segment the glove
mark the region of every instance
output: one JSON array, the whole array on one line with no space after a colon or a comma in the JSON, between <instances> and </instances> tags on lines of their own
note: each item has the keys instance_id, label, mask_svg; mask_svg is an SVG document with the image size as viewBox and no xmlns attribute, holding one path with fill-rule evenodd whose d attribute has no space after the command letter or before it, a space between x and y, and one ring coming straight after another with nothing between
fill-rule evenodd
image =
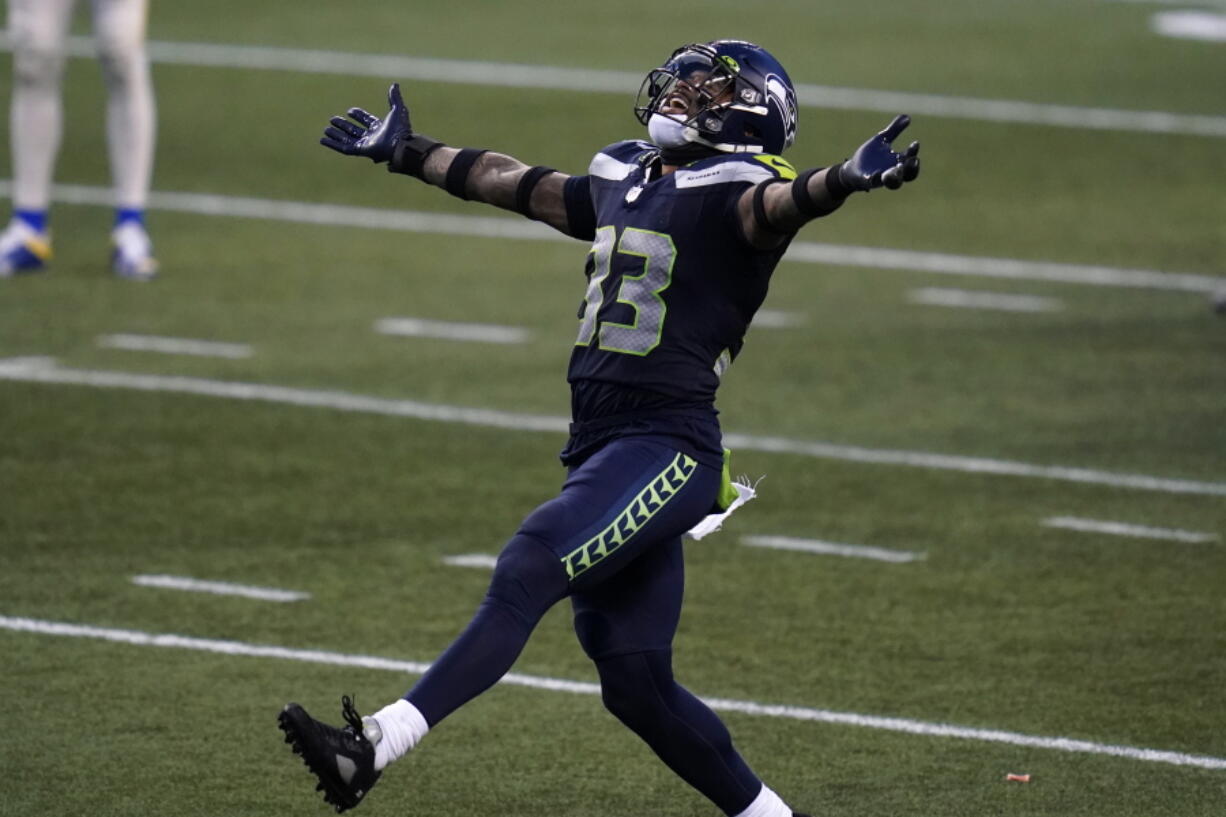
<instances>
[{"instance_id":1,"label":"glove","mask_svg":"<svg viewBox=\"0 0 1226 817\"><path fill-rule=\"evenodd\" d=\"M377 163L386 163L391 159L397 142L412 135L409 112L402 99L398 83L393 83L388 90L389 113L381 119L360 108L349 108L348 115L354 122L339 116L331 118L331 126L325 129L319 144L346 155L364 156Z\"/></svg>"},{"instance_id":2,"label":"glove","mask_svg":"<svg viewBox=\"0 0 1226 817\"><path fill-rule=\"evenodd\" d=\"M898 189L905 183L916 179L920 170L919 142L913 142L902 155L893 151L892 143L910 123L910 117L904 114L896 117L889 126L859 147L850 159L840 164L839 179L843 185L853 190L866 191L884 186L890 189Z\"/></svg>"}]
</instances>

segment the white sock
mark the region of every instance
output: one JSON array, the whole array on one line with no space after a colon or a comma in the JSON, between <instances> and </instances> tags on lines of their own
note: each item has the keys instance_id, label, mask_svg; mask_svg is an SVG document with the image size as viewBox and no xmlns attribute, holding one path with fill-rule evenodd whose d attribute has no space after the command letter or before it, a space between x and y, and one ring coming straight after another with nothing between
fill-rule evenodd
<instances>
[{"instance_id":1,"label":"white sock","mask_svg":"<svg viewBox=\"0 0 1226 817\"><path fill-rule=\"evenodd\" d=\"M389 764L403 756L421 740L429 730L427 721L418 709L405 699L400 699L368 717L363 719L366 723L364 729L365 734L375 745L375 770L381 770ZM373 720L374 730L369 722Z\"/></svg>"},{"instance_id":2,"label":"white sock","mask_svg":"<svg viewBox=\"0 0 1226 817\"><path fill-rule=\"evenodd\" d=\"M793 811L776 793L763 783L760 793L749 806L735 817L792 817Z\"/></svg>"}]
</instances>

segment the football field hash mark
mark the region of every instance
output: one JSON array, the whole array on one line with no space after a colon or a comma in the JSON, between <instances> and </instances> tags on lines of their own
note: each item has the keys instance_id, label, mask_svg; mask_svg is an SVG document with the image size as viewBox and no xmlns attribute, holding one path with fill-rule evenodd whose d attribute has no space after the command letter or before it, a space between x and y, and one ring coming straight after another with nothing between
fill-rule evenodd
<instances>
[{"instance_id":1,"label":"football field hash mark","mask_svg":"<svg viewBox=\"0 0 1226 817\"><path fill-rule=\"evenodd\" d=\"M399 317L379 319L375 325L375 331L381 334L397 336L430 338L447 340L481 342L499 344L517 344L525 342L531 336L526 328L487 324L461 323L415 318Z\"/></svg>"},{"instance_id":2,"label":"football field hash mark","mask_svg":"<svg viewBox=\"0 0 1226 817\"><path fill-rule=\"evenodd\" d=\"M1063 516L1045 518L1042 523L1046 527L1127 537L1177 541L1189 543L1206 543L1215 541L1219 538L1216 534L1175 529L1144 526L1112 521Z\"/></svg>"},{"instance_id":3,"label":"football field hash mark","mask_svg":"<svg viewBox=\"0 0 1226 817\"><path fill-rule=\"evenodd\" d=\"M463 555L448 556L443 558L443 563L453 566L476 568L493 569L497 561L497 556L486 554L461 554Z\"/></svg>"},{"instance_id":4,"label":"football field hash mark","mask_svg":"<svg viewBox=\"0 0 1226 817\"><path fill-rule=\"evenodd\" d=\"M703 701L714 710L749 715L872 729L923 736L990 742L1030 748L1126 758L1139 761L1213 770L1226 770L1226 759L1171 751L1100 743L1064 737L1039 736L1001 730L964 727L949 724L835 711L802 706L767 704L751 701L703 697ZM138 631L16 617L0 616L0 629L50 636L85 638L127 645L191 650L222 655L274 659L422 675L430 667L427 663L356 654L350 654ZM508 672L499 683L549 691L599 696L601 687L594 683Z\"/></svg>"},{"instance_id":5,"label":"football field hash mark","mask_svg":"<svg viewBox=\"0 0 1226 817\"><path fill-rule=\"evenodd\" d=\"M177 376L64 368L48 357L0 358L0 380L183 394L364 413L511 430L567 434L570 420L562 417L392 399L328 390L313 390L263 384ZM730 432L723 436L728 448L861 463L981 474L1046 479L1164 493L1226 496L1226 482L1211 482L1106 471L1078 467L1039 465L1013 461L918 451L884 449Z\"/></svg>"},{"instance_id":6,"label":"football field hash mark","mask_svg":"<svg viewBox=\"0 0 1226 817\"><path fill-rule=\"evenodd\" d=\"M311 594L301 592L231 583L159 574L140 574L132 577L131 581L138 586L222 595L237 596L266 601L285 603L309 599Z\"/></svg>"},{"instance_id":7,"label":"football field hash mark","mask_svg":"<svg viewBox=\"0 0 1226 817\"><path fill-rule=\"evenodd\" d=\"M1151 26L1155 32L1163 36L1174 38L1208 42L1226 42L1226 14L1194 10L1165 12L1154 15L1151 21Z\"/></svg>"},{"instance_id":8,"label":"football field hash mark","mask_svg":"<svg viewBox=\"0 0 1226 817\"><path fill-rule=\"evenodd\" d=\"M894 563L907 563L926 559L926 553L900 550L870 546L846 544L782 536L754 535L742 537L741 541L745 545L753 547L803 552L820 555L831 555L850 558L859 558Z\"/></svg>"},{"instance_id":9,"label":"football field hash mark","mask_svg":"<svg viewBox=\"0 0 1226 817\"><path fill-rule=\"evenodd\" d=\"M781 329L802 326L805 322L805 317L802 313L769 309L761 309L753 316L752 328Z\"/></svg>"},{"instance_id":10,"label":"football field hash mark","mask_svg":"<svg viewBox=\"0 0 1226 817\"><path fill-rule=\"evenodd\" d=\"M251 357L253 353L252 347L245 344L219 342L168 337L130 334L108 334L97 337L96 342L99 347L136 351L145 351L172 354L239 359Z\"/></svg>"},{"instance_id":11,"label":"football field hash mark","mask_svg":"<svg viewBox=\"0 0 1226 817\"><path fill-rule=\"evenodd\" d=\"M960 289L928 287L910 290L907 298L914 303L924 305L971 309L1032 313L1056 311L1063 308L1062 302L1057 299L1039 296L985 292L976 292Z\"/></svg>"}]
</instances>

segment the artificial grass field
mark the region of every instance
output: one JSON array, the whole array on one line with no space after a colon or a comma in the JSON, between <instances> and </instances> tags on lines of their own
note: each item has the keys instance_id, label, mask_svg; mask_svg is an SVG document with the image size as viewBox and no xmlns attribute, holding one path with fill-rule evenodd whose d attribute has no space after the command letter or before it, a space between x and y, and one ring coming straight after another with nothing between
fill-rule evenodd
<instances>
[{"instance_id":1,"label":"artificial grass field","mask_svg":"<svg viewBox=\"0 0 1226 817\"><path fill-rule=\"evenodd\" d=\"M273 815L329 813L274 724L286 700L336 722L342 692L368 712L404 693L411 673L234 653L236 643L428 663L462 627L484 591L488 570L447 565L444 556L495 553L524 515L559 486L561 434L186 393L170 377L320 392L560 418L568 410L564 373L582 289L583 243L365 229L154 209L149 221L164 273L148 286L119 282L106 274L106 207L60 203L55 209L56 265L45 275L0 282L0 689L7 706L0 742L0 815ZM794 326L752 328L743 355L726 375L719 403L727 432L796 441L792 453L741 447L733 471L765 476L759 497L711 538L688 545L687 603L676 647L677 676L699 696L864 716L842 724L730 711L723 716L748 762L795 807L816 815L1210 817L1226 814L1226 510L1226 323L1210 311L1206 292L1005 279L783 260L764 308L789 314ZM1226 45L1159 38L1148 26L1163 4L1097 2L621 3L262 2L152 3L150 39L162 43L214 43L646 72L683 41L742 35L770 47L798 83L1222 117ZM923 142L921 180L901 193L874 192L802 231L800 242L1223 276L1222 137L1084 129L915 114L907 137ZM501 684L441 725L411 757L390 769L358 813L374 815L713 815L717 811L668 772L589 695ZM158 191L510 218L318 147L326 118L356 104L381 113L388 77L158 63ZM486 146L578 174L599 146L641 134L629 111L636 86L619 95L409 80L403 85L417 128L452 144ZM108 182L97 64L75 58L65 78L67 125L56 181L101 190ZM804 107L792 160L799 168L837 161L891 118L884 113ZM563 605L547 616L514 670L530 677L594 682ZM527 327L528 342L507 346L376 335L374 321L396 316ZM120 332L251 344L253 356L237 360L104 349L97 337ZM1063 308L1041 314L955 309L911 302L922 286L1050 298ZM135 586L136 574L163 574L303 591L310 599L287 604ZM744 547L747 535L787 536L924 553L901 564ZM53 357L58 371L154 376L145 389L47 382L4 373L9 358ZM1115 536L1044 527L1060 515L1203 534L1203 543ZM869 717L1048 738L1031 745L872 728ZM805 454L816 441L871 452L914 452L920 465ZM1058 468L1154 478L1129 487L1068 478ZM1047 468L1022 475L965 470L966 458ZM74 637L17 629L16 620L100 628ZM1174 753L1194 765L1099 751L1107 745ZM1053 737L1093 743L1095 752L1064 752ZM116 630L213 641L154 642Z\"/></svg>"}]
</instances>

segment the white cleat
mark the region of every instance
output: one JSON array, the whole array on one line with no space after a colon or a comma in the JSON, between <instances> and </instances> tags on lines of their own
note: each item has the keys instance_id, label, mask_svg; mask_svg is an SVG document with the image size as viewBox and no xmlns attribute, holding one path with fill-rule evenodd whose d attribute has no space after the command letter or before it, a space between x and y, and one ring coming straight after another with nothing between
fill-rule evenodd
<instances>
[{"instance_id":1,"label":"white cleat","mask_svg":"<svg viewBox=\"0 0 1226 817\"><path fill-rule=\"evenodd\" d=\"M36 231L24 221L14 218L0 235L0 277L39 272L45 268L52 255L49 233Z\"/></svg>"},{"instance_id":2,"label":"white cleat","mask_svg":"<svg viewBox=\"0 0 1226 817\"><path fill-rule=\"evenodd\" d=\"M131 222L117 227L112 233L112 267L114 274L122 278L137 280L149 280L157 274L158 264L152 253L152 244L144 228L139 224Z\"/></svg>"}]
</instances>

